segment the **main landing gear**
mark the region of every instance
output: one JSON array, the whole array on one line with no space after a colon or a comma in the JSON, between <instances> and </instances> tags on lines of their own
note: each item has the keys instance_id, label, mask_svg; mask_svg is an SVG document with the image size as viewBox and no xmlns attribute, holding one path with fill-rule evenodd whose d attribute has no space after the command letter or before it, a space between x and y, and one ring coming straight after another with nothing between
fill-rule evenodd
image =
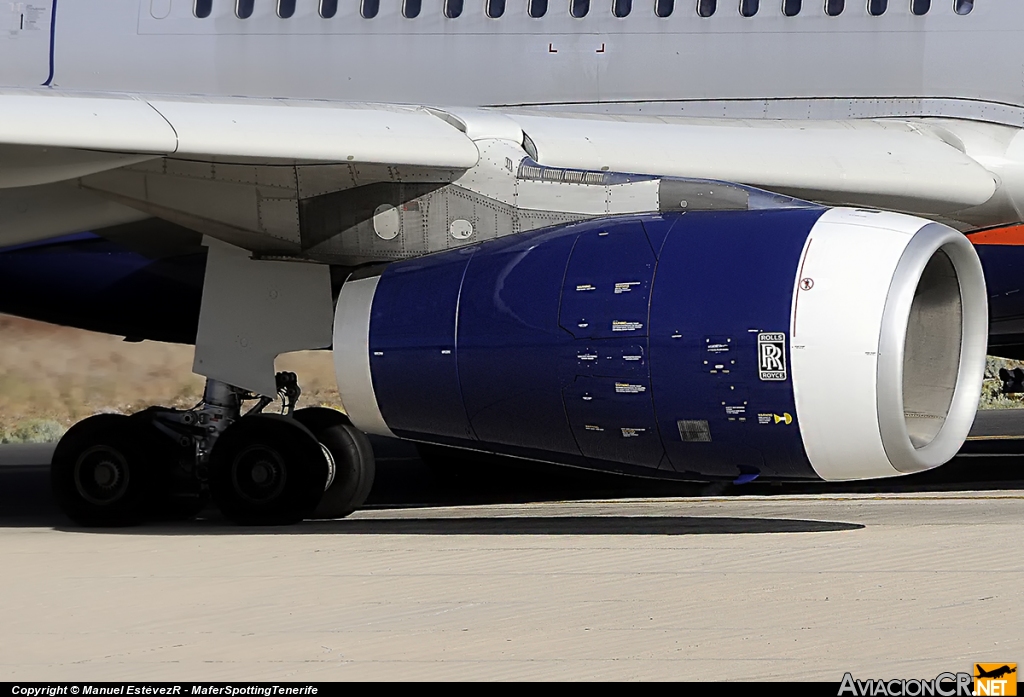
<instances>
[{"instance_id":1,"label":"main landing gear","mask_svg":"<svg viewBox=\"0 0 1024 697\"><path fill-rule=\"evenodd\" d=\"M294 523L306 518L337 518L350 514L366 500L374 478L374 457L368 440L341 412L319 407L294 410L300 391L293 373L278 373L277 384L284 407L283 414L262 413L272 400L208 379L202 402L191 410L152 408L129 416L102 414L83 420L70 429L57 446L51 466L51 483L58 505L74 521L85 526L119 526L136 524L148 519L182 519L195 516L211 498L228 519L245 525L280 525ZM241 405L250 399L258 402L243 415Z\"/></svg>"}]
</instances>

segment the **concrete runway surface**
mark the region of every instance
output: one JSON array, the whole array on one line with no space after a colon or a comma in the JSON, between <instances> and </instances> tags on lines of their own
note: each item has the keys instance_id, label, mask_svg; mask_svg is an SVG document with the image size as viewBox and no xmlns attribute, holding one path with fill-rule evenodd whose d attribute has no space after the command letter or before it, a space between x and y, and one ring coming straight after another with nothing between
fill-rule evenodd
<instances>
[{"instance_id":1,"label":"concrete runway surface","mask_svg":"<svg viewBox=\"0 0 1024 697\"><path fill-rule=\"evenodd\" d=\"M69 680L294 681L426 679L838 680L849 670L858 678L931 678L943 671L970 670L972 662L1024 662L1022 611L1024 504L1020 458L959 458L938 473L881 484L850 486L697 488L577 473L528 469L465 481L435 475L402 448L383 452L370 508L344 520L265 529L232 527L211 512L198 521L116 530L84 530L71 527L48 500L45 446L0 449L0 594L0 680Z\"/></svg>"}]
</instances>

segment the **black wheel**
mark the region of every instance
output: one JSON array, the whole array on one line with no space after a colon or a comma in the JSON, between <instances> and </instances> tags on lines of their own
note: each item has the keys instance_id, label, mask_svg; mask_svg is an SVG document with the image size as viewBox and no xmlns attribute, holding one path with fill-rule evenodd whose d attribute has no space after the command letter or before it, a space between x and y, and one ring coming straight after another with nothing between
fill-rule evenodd
<instances>
[{"instance_id":1,"label":"black wheel","mask_svg":"<svg viewBox=\"0 0 1024 697\"><path fill-rule=\"evenodd\" d=\"M146 514L154 483L153 469L148 461L157 438L153 428L145 422L121 415L101 414L86 419L73 426L58 443L51 462L51 487L58 505L67 516L77 523L87 526L121 526L137 524Z\"/></svg>"},{"instance_id":2,"label":"black wheel","mask_svg":"<svg viewBox=\"0 0 1024 697\"><path fill-rule=\"evenodd\" d=\"M210 490L214 501L226 517L239 524L278 525L295 523L312 514L323 494L328 474L328 464L318 441L308 429L295 420L283 416L261 414L242 418L234 423L218 438L210 458Z\"/></svg>"},{"instance_id":3,"label":"black wheel","mask_svg":"<svg viewBox=\"0 0 1024 697\"><path fill-rule=\"evenodd\" d=\"M308 428L329 453L333 466L333 472L323 496L312 517L324 519L342 518L357 510L365 501L371 490L375 473L375 461L372 448L367 436L354 427L345 415L332 409L316 407L297 410L293 417Z\"/></svg>"}]
</instances>

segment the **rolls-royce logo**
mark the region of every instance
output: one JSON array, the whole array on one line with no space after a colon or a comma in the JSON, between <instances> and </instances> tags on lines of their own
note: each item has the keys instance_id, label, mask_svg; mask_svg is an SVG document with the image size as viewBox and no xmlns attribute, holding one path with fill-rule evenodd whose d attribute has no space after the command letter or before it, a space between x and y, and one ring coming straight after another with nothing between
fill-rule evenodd
<instances>
[{"instance_id":1,"label":"rolls-royce logo","mask_svg":"<svg viewBox=\"0 0 1024 697\"><path fill-rule=\"evenodd\" d=\"M758 333L758 342L759 376L762 381L785 381L787 377L785 354L785 333Z\"/></svg>"}]
</instances>

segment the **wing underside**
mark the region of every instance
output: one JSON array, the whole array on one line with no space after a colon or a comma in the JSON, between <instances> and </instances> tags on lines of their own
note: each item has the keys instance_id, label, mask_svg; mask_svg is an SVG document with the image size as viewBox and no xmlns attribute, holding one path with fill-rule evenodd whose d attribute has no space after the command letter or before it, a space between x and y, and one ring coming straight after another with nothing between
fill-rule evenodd
<instances>
[{"instance_id":1,"label":"wing underside","mask_svg":"<svg viewBox=\"0 0 1024 697\"><path fill-rule=\"evenodd\" d=\"M505 203L492 170L513 170L525 157L549 168L734 182L819 202L900 210L973 225L972 211L985 210L984 224L1005 222L1015 214L1007 205L994 208L1002 181L946 124L904 121L860 120L803 122L578 115L531 111L342 103L322 101L177 98L159 96L67 93L50 90L0 92L0 210L18 207L30 188L37 199L48 188L84 211L103 211L115 224L139 216L157 216L255 250L299 250L304 200L341 194L365 186L400 187L386 200L403 206L421 193L456 181ZM0 223L0 242L15 243L72 229L51 221L45 206L34 218ZM562 200L579 199L579 192L563 186ZM245 214L224 216L231 208L245 208ZM90 224L102 224L102 216L91 215Z\"/></svg>"}]
</instances>

